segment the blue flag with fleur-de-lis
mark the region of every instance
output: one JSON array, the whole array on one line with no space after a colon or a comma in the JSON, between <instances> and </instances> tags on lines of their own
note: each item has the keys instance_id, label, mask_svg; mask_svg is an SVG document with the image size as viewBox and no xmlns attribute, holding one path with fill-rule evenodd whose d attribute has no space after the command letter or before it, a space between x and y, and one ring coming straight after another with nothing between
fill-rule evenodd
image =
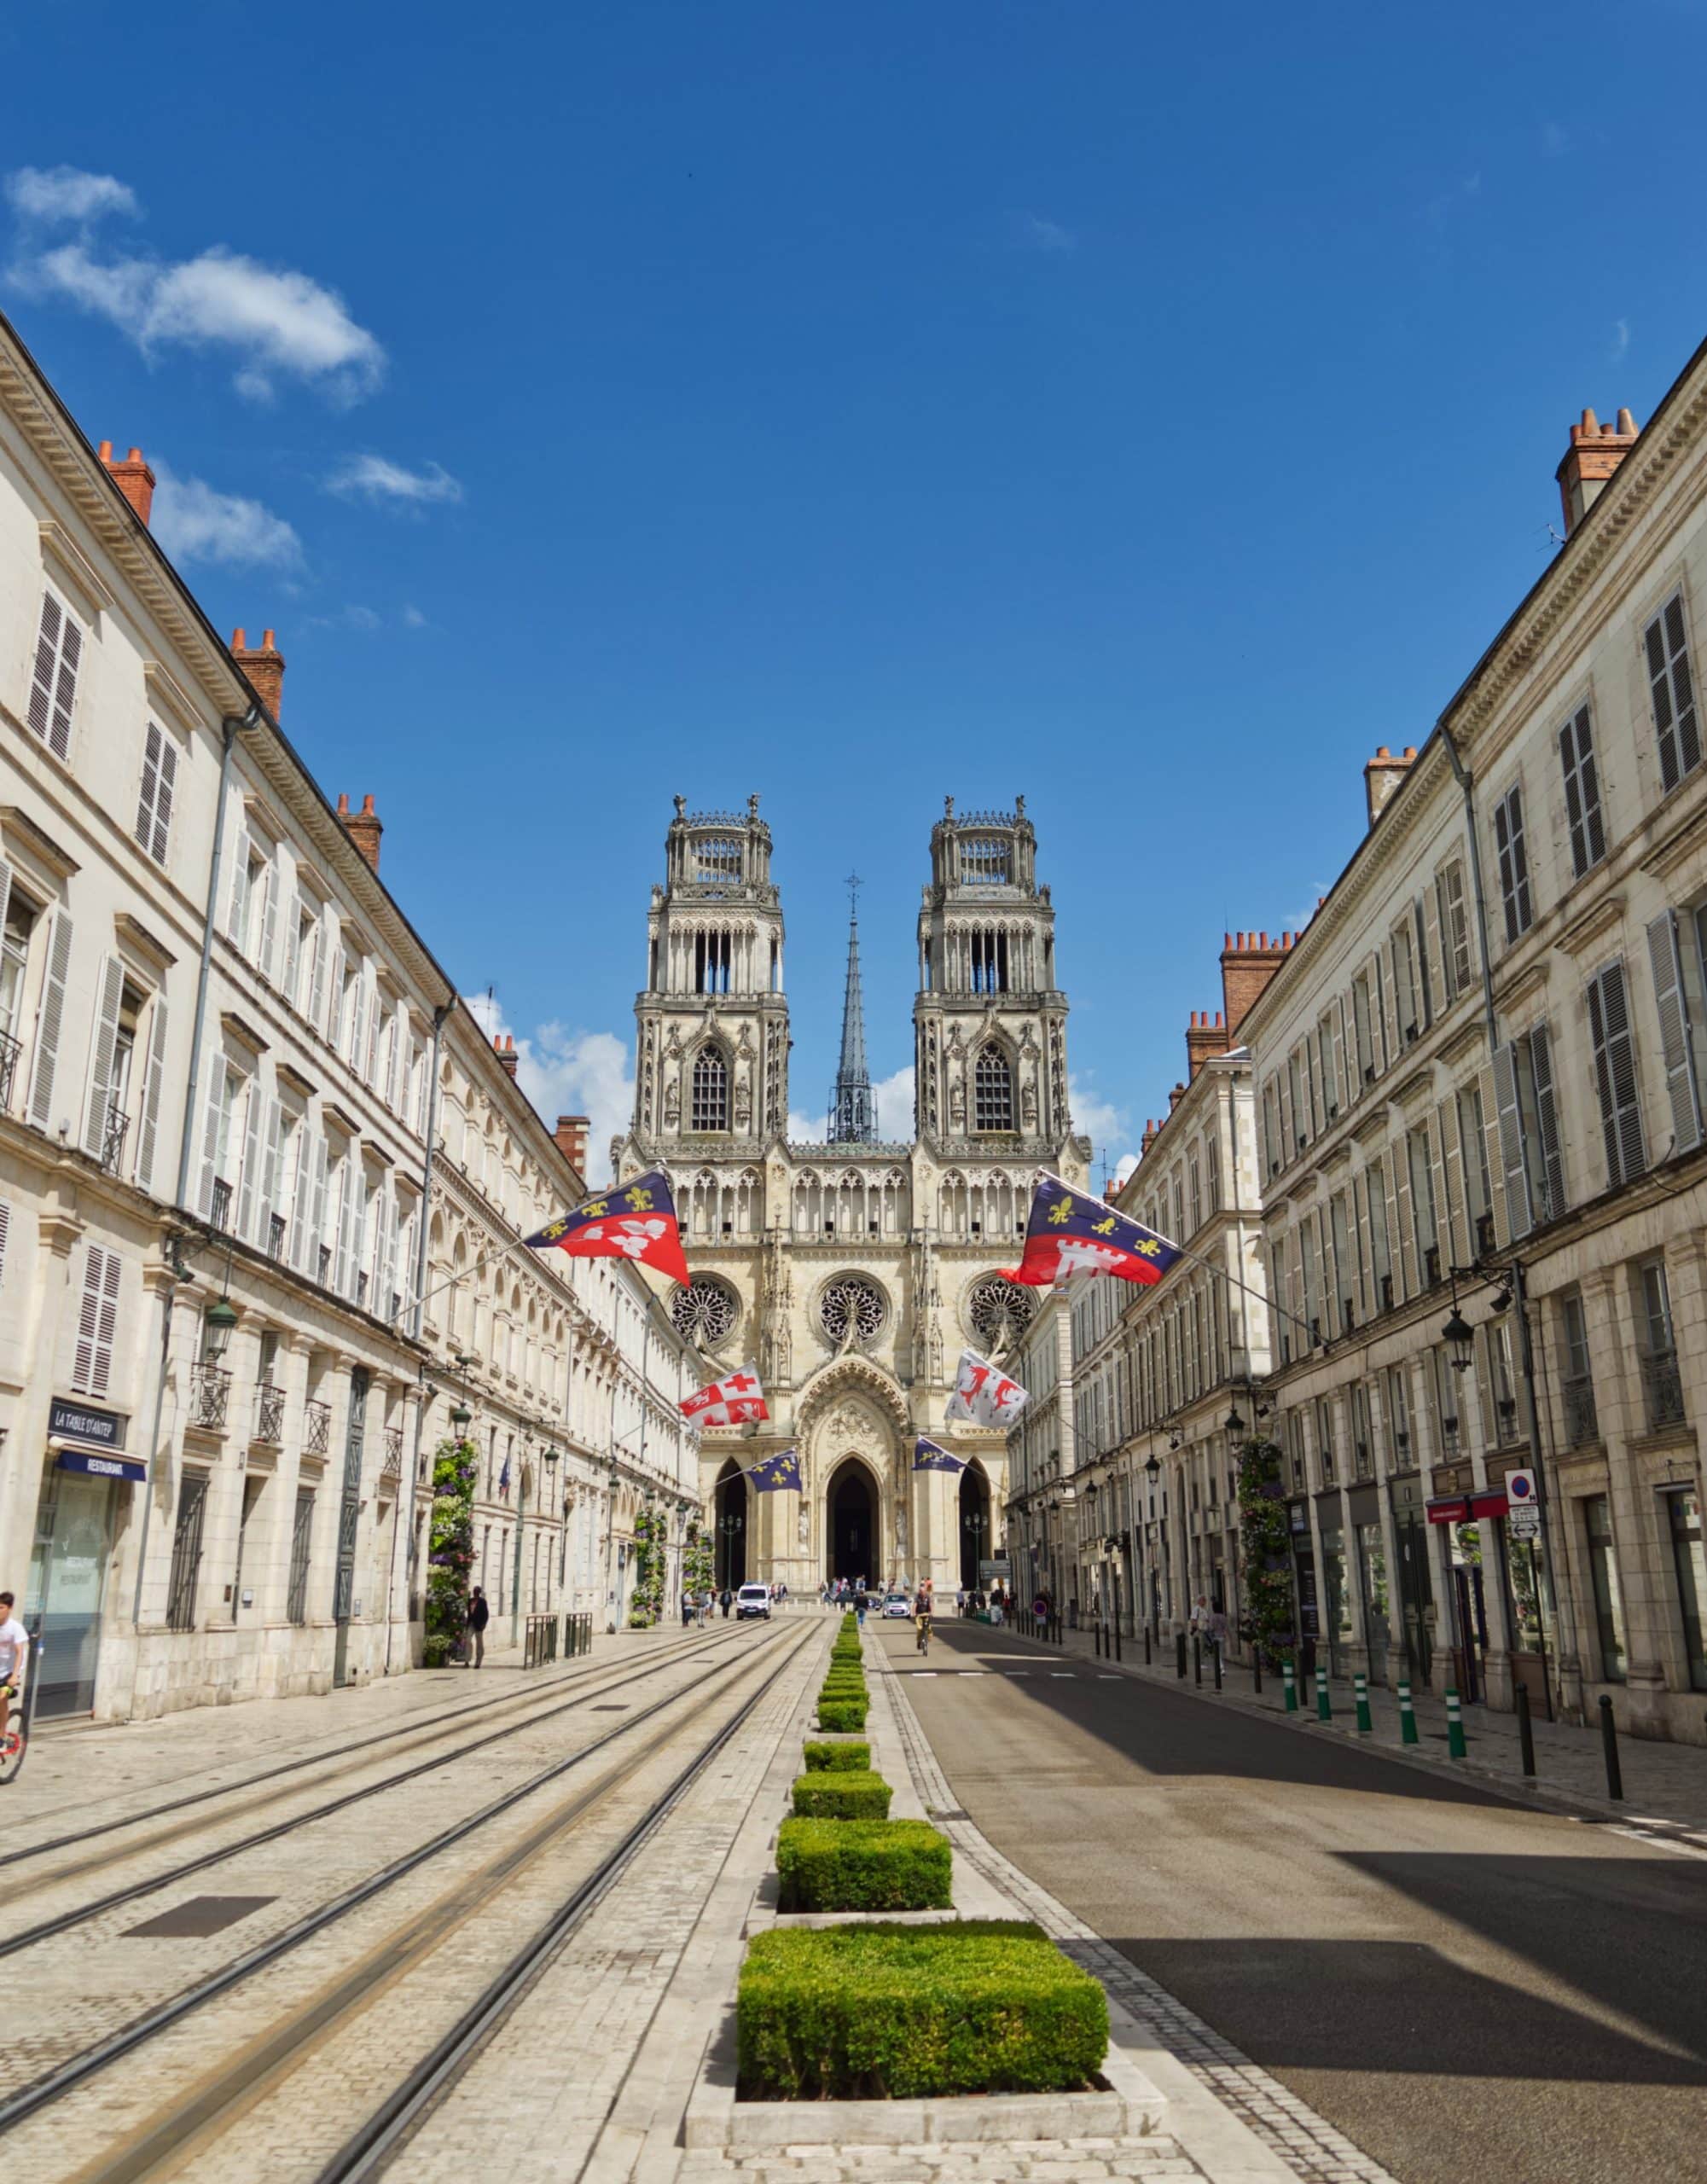
<instances>
[{"instance_id":1,"label":"blue flag with fleur-de-lis","mask_svg":"<svg viewBox=\"0 0 1707 2184\"><path fill-rule=\"evenodd\" d=\"M1091 1194L1077 1190L1047 1172L1039 1178L1029 1217L1021 1263L1018 1268L1003 1270L1008 1281L1032 1286L1055 1286L1077 1275L1112 1275L1145 1286L1156 1284L1184 1254L1176 1245Z\"/></svg>"},{"instance_id":2,"label":"blue flag with fleur-de-lis","mask_svg":"<svg viewBox=\"0 0 1707 2184\"><path fill-rule=\"evenodd\" d=\"M784 1490L804 1491L798 1450L789 1449L768 1456L749 1468L747 1475L755 1490L760 1493Z\"/></svg>"},{"instance_id":3,"label":"blue flag with fleur-de-lis","mask_svg":"<svg viewBox=\"0 0 1707 2184\"><path fill-rule=\"evenodd\" d=\"M942 1445L921 1435L916 1441L912 1468L915 1471L933 1471L959 1472L966 1468L965 1461L957 1457Z\"/></svg>"}]
</instances>

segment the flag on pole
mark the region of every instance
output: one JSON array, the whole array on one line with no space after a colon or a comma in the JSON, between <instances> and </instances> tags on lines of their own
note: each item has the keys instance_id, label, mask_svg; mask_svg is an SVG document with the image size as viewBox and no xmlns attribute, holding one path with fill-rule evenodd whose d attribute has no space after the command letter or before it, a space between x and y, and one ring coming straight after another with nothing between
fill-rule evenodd
<instances>
[{"instance_id":1,"label":"flag on pole","mask_svg":"<svg viewBox=\"0 0 1707 2184\"><path fill-rule=\"evenodd\" d=\"M964 1420L988 1427L1007 1428L1017 1420L1029 1399L1029 1392L1010 1376L976 1352L965 1349L961 1355L954 1390L945 1409L947 1421Z\"/></svg>"},{"instance_id":2,"label":"flag on pole","mask_svg":"<svg viewBox=\"0 0 1707 2184\"><path fill-rule=\"evenodd\" d=\"M912 1467L915 1471L938 1471L958 1473L966 1468L965 1461L932 1439L922 1436L917 1438Z\"/></svg>"},{"instance_id":3,"label":"flag on pole","mask_svg":"<svg viewBox=\"0 0 1707 2184\"><path fill-rule=\"evenodd\" d=\"M751 1366L707 1385L681 1403L681 1411L692 1425L702 1428L764 1421L769 1415L759 1380Z\"/></svg>"},{"instance_id":4,"label":"flag on pole","mask_svg":"<svg viewBox=\"0 0 1707 2184\"><path fill-rule=\"evenodd\" d=\"M624 1258L658 1270L684 1287L690 1281L669 1182L661 1171L649 1171L608 1192L590 1198L572 1211L558 1217L524 1241L533 1249L555 1247L572 1256Z\"/></svg>"},{"instance_id":5,"label":"flag on pole","mask_svg":"<svg viewBox=\"0 0 1707 2184\"><path fill-rule=\"evenodd\" d=\"M1029 1217L1021 1263L1017 1269L1003 1270L1010 1281L1033 1286L1058 1286L1077 1275L1112 1275L1145 1286L1155 1284L1184 1255L1174 1244L1092 1195L1075 1190L1056 1176L1045 1173L1038 1181Z\"/></svg>"},{"instance_id":6,"label":"flag on pole","mask_svg":"<svg viewBox=\"0 0 1707 2184\"><path fill-rule=\"evenodd\" d=\"M804 1492L804 1484L798 1450L789 1449L766 1457L748 1469L747 1475L755 1490L761 1493L785 1490Z\"/></svg>"}]
</instances>

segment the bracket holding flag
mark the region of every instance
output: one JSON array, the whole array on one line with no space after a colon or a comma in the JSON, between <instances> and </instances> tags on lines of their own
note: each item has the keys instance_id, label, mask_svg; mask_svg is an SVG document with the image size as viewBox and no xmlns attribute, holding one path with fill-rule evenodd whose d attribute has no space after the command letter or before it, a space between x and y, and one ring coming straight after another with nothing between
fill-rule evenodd
<instances>
[{"instance_id":1,"label":"bracket holding flag","mask_svg":"<svg viewBox=\"0 0 1707 2184\"><path fill-rule=\"evenodd\" d=\"M655 1170L591 1198L523 1240L532 1249L556 1248L572 1257L621 1258L652 1268L686 1287L690 1281L669 1179Z\"/></svg>"},{"instance_id":2,"label":"bracket holding flag","mask_svg":"<svg viewBox=\"0 0 1707 2184\"><path fill-rule=\"evenodd\" d=\"M966 1461L927 1437L920 1436L916 1441L912 1467L914 1472L932 1471L957 1473L966 1469Z\"/></svg>"}]
</instances>

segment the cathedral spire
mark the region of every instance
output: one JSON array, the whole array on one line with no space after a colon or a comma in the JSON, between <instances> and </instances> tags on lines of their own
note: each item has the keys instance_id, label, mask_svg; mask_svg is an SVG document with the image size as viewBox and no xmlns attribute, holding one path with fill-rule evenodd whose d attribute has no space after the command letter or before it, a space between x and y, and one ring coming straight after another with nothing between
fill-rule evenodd
<instances>
[{"instance_id":1,"label":"cathedral spire","mask_svg":"<svg viewBox=\"0 0 1707 2184\"><path fill-rule=\"evenodd\" d=\"M874 1095L866 1058L857 926L858 874L849 876L851 909L850 935L839 1067L832 1093L828 1121L828 1141L837 1144L873 1142L877 1136Z\"/></svg>"}]
</instances>

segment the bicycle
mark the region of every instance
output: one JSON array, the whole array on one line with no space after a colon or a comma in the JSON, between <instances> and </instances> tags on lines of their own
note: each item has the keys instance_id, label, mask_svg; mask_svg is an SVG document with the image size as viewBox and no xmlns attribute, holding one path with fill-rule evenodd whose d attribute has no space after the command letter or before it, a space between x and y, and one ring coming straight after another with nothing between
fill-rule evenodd
<instances>
[{"instance_id":1,"label":"bicycle","mask_svg":"<svg viewBox=\"0 0 1707 2184\"><path fill-rule=\"evenodd\" d=\"M917 1625L916 1649L920 1654L928 1655L931 1635L931 1622L927 1619L921 1619Z\"/></svg>"}]
</instances>

